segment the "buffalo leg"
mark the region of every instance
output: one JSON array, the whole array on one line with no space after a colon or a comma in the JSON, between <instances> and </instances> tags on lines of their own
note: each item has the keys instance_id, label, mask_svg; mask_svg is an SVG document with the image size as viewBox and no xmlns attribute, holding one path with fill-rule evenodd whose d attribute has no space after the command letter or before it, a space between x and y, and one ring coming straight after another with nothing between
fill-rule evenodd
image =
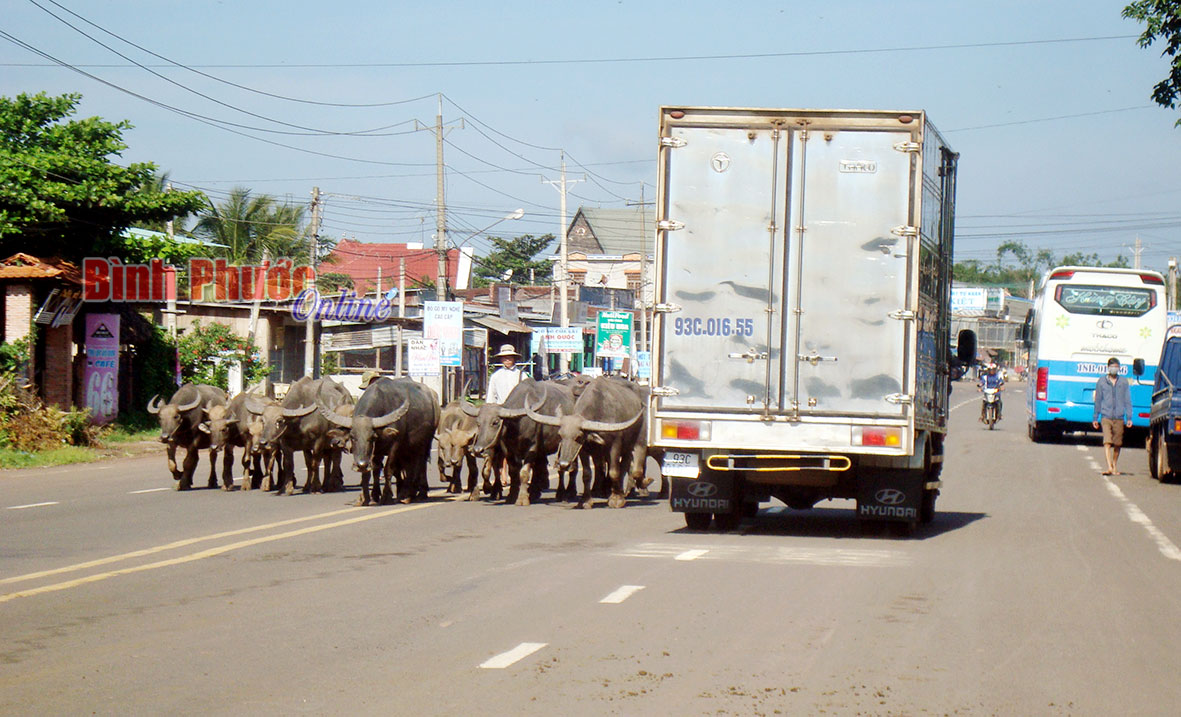
<instances>
[{"instance_id":1,"label":"buffalo leg","mask_svg":"<svg viewBox=\"0 0 1181 717\"><path fill-rule=\"evenodd\" d=\"M177 489L183 491L188 490L192 488L193 476L199 460L199 449L190 445L186 450L186 453L182 468L182 474Z\"/></svg>"},{"instance_id":2,"label":"buffalo leg","mask_svg":"<svg viewBox=\"0 0 1181 717\"><path fill-rule=\"evenodd\" d=\"M166 448L167 462L169 470L175 481L179 481L182 476L182 472L178 469L176 461L176 443L169 443Z\"/></svg>"},{"instance_id":3,"label":"buffalo leg","mask_svg":"<svg viewBox=\"0 0 1181 717\"><path fill-rule=\"evenodd\" d=\"M457 470L457 477L465 462L466 462L468 479L467 486L467 492L474 496L477 488L478 474L477 465L475 457L469 454L464 456ZM462 487L462 482L460 479L458 482Z\"/></svg>"},{"instance_id":4,"label":"buffalo leg","mask_svg":"<svg viewBox=\"0 0 1181 717\"><path fill-rule=\"evenodd\" d=\"M618 440L610 444L607 470L611 488L611 493L608 503L608 508L623 508L626 503L624 481L623 458L621 449Z\"/></svg>"},{"instance_id":5,"label":"buffalo leg","mask_svg":"<svg viewBox=\"0 0 1181 717\"><path fill-rule=\"evenodd\" d=\"M592 508L594 503L593 488L595 480L595 473L598 471L586 470L584 468L582 481L583 487L582 497L578 505L579 508L586 509ZM591 462L597 467L597 459L591 459Z\"/></svg>"},{"instance_id":6,"label":"buffalo leg","mask_svg":"<svg viewBox=\"0 0 1181 717\"><path fill-rule=\"evenodd\" d=\"M369 470L363 470L361 473L361 493L357 500L357 506L367 506L371 504L369 491L371 474Z\"/></svg>"},{"instance_id":7,"label":"buffalo leg","mask_svg":"<svg viewBox=\"0 0 1181 717\"><path fill-rule=\"evenodd\" d=\"M216 488L218 484L216 468L218 453L218 449L212 447L209 452L210 472L207 487L211 489Z\"/></svg>"},{"instance_id":8,"label":"buffalo leg","mask_svg":"<svg viewBox=\"0 0 1181 717\"><path fill-rule=\"evenodd\" d=\"M320 459L318 454L310 450L304 450L303 454L307 476L303 490L303 493L321 492L321 484L319 472Z\"/></svg>"},{"instance_id":9,"label":"buffalo leg","mask_svg":"<svg viewBox=\"0 0 1181 717\"><path fill-rule=\"evenodd\" d=\"M515 459L504 458L504 462L505 466L504 471L507 475L509 490L508 494L505 498L505 503L517 503L520 492L522 464Z\"/></svg>"},{"instance_id":10,"label":"buffalo leg","mask_svg":"<svg viewBox=\"0 0 1181 717\"><path fill-rule=\"evenodd\" d=\"M286 447L280 447L280 459L279 472L280 476L278 490L279 494L293 495L295 490L294 459L294 453L293 449Z\"/></svg>"},{"instance_id":11,"label":"buffalo leg","mask_svg":"<svg viewBox=\"0 0 1181 717\"><path fill-rule=\"evenodd\" d=\"M526 506L530 505L532 496L532 486L535 479L534 465L527 461L524 461L517 470L517 474L513 479L511 494L516 492L517 498L515 504L519 506Z\"/></svg>"},{"instance_id":12,"label":"buffalo leg","mask_svg":"<svg viewBox=\"0 0 1181 717\"><path fill-rule=\"evenodd\" d=\"M227 443L224 447L224 452L222 464L222 484L223 490L230 491L233 487L233 446Z\"/></svg>"}]
</instances>

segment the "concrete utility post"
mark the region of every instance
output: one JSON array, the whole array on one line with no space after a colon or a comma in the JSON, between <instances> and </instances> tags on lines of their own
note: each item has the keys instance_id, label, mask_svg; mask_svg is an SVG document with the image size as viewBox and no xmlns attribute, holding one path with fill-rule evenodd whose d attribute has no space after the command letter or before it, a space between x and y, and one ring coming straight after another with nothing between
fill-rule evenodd
<instances>
[{"instance_id":1,"label":"concrete utility post","mask_svg":"<svg viewBox=\"0 0 1181 717\"><path fill-rule=\"evenodd\" d=\"M1168 288L1167 292L1168 300L1167 309L1173 311L1177 310L1178 304L1176 293L1177 293L1177 287L1176 283L1177 277L1177 261L1175 257L1170 257L1168 261Z\"/></svg>"},{"instance_id":2,"label":"concrete utility post","mask_svg":"<svg viewBox=\"0 0 1181 717\"><path fill-rule=\"evenodd\" d=\"M561 175L559 180L543 180L543 182L555 187L560 192L560 263L561 275L559 283L560 289L560 327L569 328L568 303L568 261L567 244L568 240L567 213L567 193L569 184L586 181L585 177L575 180L568 180L566 174L566 164L564 158L564 151L561 151ZM560 373L567 373L569 369L568 354L560 353Z\"/></svg>"},{"instance_id":3,"label":"concrete utility post","mask_svg":"<svg viewBox=\"0 0 1181 717\"><path fill-rule=\"evenodd\" d=\"M315 270L318 246L318 235L321 218L321 212L320 191L318 187L313 187L312 194L310 230L310 260L312 268ZM305 343L304 376L314 376L316 355L314 313L308 315L305 328ZM308 288L315 288L315 283L313 279L313 286Z\"/></svg>"},{"instance_id":4,"label":"concrete utility post","mask_svg":"<svg viewBox=\"0 0 1181 717\"><path fill-rule=\"evenodd\" d=\"M640 207L642 228L641 241L640 276L639 292L636 298L640 313L640 326L639 347L635 350L648 350L647 329L647 306L645 296L645 287L647 283L647 229L645 207L655 204L652 202L645 202L644 183L641 182L641 198L639 203L627 201L627 205Z\"/></svg>"},{"instance_id":5,"label":"concrete utility post","mask_svg":"<svg viewBox=\"0 0 1181 717\"><path fill-rule=\"evenodd\" d=\"M447 275L446 214L444 190L444 161L443 144L446 134L454 127L444 127L442 119L442 97L441 92L438 96L438 112L433 126L415 120L416 130L428 130L434 133L436 142L436 228L435 249L438 255L438 262L436 286L437 293L436 300L447 301ZM462 117L457 125L461 128L464 126Z\"/></svg>"}]
</instances>

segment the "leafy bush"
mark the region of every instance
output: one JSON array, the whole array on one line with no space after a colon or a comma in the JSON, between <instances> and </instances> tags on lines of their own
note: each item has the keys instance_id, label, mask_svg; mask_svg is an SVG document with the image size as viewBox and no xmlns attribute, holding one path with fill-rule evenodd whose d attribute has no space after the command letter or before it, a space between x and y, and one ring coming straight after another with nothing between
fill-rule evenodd
<instances>
[{"instance_id":1,"label":"leafy bush","mask_svg":"<svg viewBox=\"0 0 1181 717\"><path fill-rule=\"evenodd\" d=\"M178 388L176 381L177 345L164 328L153 325L147 340L136 344L133 362L133 369L138 380L133 383L135 390L132 404L142 411L153 395L159 395L166 401ZM119 416L120 423L124 420L124 416ZM151 422L155 426L155 418Z\"/></svg>"},{"instance_id":2,"label":"leafy bush","mask_svg":"<svg viewBox=\"0 0 1181 717\"><path fill-rule=\"evenodd\" d=\"M217 386L228 390L228 375L230 362L241 362L245 386L256 383L269 375L270 369L262 360L253 342L233 334L228 325L217 323L202 325L197 321L178 341L178 353L182 371L182 376L185 381Z\"/></svg>"},{"instance_id":3,"label":"leafy bush","mask_svg":"<svg viewBox=\"0 0 1181 717\"><path fill-rule=\"evenodd\" d=\"M322 354L321 359L321 375L325 376L336 375L339 371L339 361L337 352L327 352Z\"/></svg>"}]
</instances>

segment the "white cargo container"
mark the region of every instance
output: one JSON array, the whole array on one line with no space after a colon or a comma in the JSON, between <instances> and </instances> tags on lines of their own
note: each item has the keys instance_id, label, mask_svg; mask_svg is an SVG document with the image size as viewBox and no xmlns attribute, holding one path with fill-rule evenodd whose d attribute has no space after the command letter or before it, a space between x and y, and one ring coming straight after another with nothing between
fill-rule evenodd
<instances>
[{"instance_id":1,"label":"white cargo container","mask_svg":"<svg viewBox=\"0 0 1181 717\"><path fill-rule=\"evenodd\" d=\"M800 510L827 498L855 498L859 517L902 521L910 527L934 515L948 414L950 351L950 294L957 157L922 112L666 107L661 110L655 315L650 446L665 453L662 468L673 480L671 503L691 528L732 527L741 515L773 496ZM974 337L963 337L958 350L967 361L974 357Z\"/></svg>"}]
</instances>

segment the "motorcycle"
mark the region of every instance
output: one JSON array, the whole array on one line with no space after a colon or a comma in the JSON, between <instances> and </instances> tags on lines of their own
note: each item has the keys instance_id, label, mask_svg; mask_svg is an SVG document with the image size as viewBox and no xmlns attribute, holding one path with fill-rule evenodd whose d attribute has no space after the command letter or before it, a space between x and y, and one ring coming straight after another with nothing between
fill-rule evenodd
<instances>
[{"instance_id":1,"label":"motorcycle","mask_svg":"<svg viewBox=\"0 0 1181 717\"><path fill-rule=\"evenodd\" d=\"M999 420L1000 414L1000 393L999 388L984 388L983 420L988 426L989 430L993 430L995 423Z\"/></svg>"}]
</instances>

